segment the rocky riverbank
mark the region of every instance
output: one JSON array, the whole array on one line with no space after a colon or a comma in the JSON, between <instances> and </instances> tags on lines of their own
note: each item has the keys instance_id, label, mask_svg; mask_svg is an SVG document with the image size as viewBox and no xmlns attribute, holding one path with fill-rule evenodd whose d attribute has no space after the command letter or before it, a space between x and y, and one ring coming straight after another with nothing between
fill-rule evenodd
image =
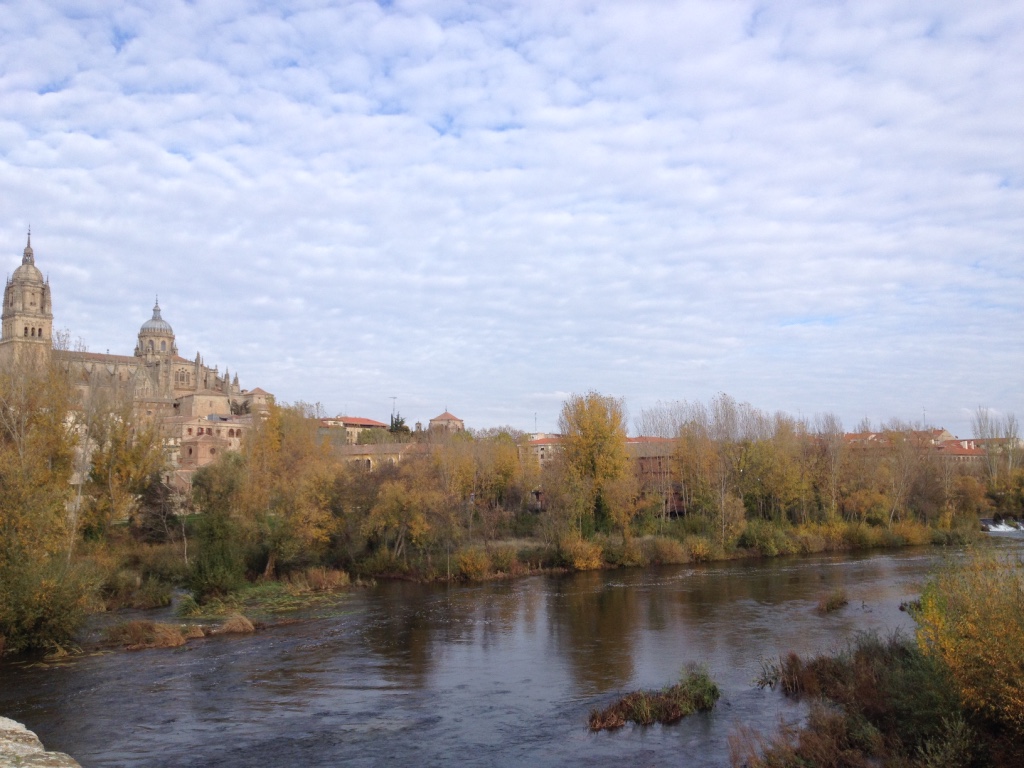
<instances>
[{"instance_id":1,"label":"rocky riverbank","mask_svg":"<svg viewBox=\"0 0 1024 768\"><path fill-rule=\"evenodd\" d=\"M0 766L17 766L27 768L81 768L80 764L64 753L47 751L36 735L22 724L8 718L0 717Z\"/></svg>"}]
</instances>

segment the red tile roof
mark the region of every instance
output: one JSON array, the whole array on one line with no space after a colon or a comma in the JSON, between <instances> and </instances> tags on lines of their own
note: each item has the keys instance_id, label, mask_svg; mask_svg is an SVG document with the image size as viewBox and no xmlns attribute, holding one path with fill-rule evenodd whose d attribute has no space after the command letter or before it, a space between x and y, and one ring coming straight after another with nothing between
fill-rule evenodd
<instances>
[{"instance_id":1,"label":"red tile roof","mask_svg":"<svg viewBox=\"0 0 1024 768\"><path fill-rule=\"evenodd\" d=\"M361 417L338 416L338 417L322 419L322 423L331 422L340 422L347 427L388 428L389 425L372 419Z\"/></svg>"},{"instance_id":2,"label":"red tile roof","mask_svg":"<svg viewBox=\"0 0 1024 768\"><path fill-rule=\"evenodd\" d=\"M429 421L463 421L455 416L451 412L446 411L438 416Z\"/></svg>"}]
</instances>

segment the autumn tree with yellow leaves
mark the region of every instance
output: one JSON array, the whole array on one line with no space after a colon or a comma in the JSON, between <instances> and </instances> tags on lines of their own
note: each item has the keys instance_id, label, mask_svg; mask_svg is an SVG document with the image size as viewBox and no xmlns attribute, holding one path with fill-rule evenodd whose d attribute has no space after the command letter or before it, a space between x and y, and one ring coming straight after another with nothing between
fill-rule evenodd
<instances>
[{"instance_id":1,"label":"autumn tree with yellow leaves","mask_svg":"<svg viewBox=\"0 0 1024 768\"><path fill-rule=\"evenodd\" d=\"M1018 741L1024 738L1024 656L1021 651L1024 646L1024 565L1017 554L998 555L991 552L974 552L962 563L949 565L938 573L926 586L915 618L918 623L917 638L923 652L940 660L949 669L966 708L1010 731Z\"/></svg>"},{"instance_id":2,"label":"autumn tree with yellow leaves","mask_svg":"<svg viewBox=\"0 0 1024 768\"><path fill-rule=\"evenodd\" d=\"M82 619L92 586L66 556L75 534L68 524L68 508L72 493L71 481L75 440L70 417L74 392L66 375L49 356L39 359L8 360L0 370L0 650L51 649L69 642Z\"/></svg>"},{"instance_id":3,"label":"autumn tree with yellow leaves","mask_svg":"<svg viewBox=\"0 0 1024 768\"><path fill-rule=\"evenodd\" d=\"M194 483L200 509L223 506L233 528L263 559L263 576L272 578L279 567L315 562L327 547L337 523L332 504L337 467L329 452L329 446L318 439L315 407L300 403L290 406L271 404L264 417L255 419L253 427L244 439L238 456L223 453L218 461L198 471Z\"/></svg>"},{"instance_id":4,"label":"autumn tree with yellow leaves","mask_svg":"<svg viewBox=\"0 0 1024 768\"><path fill-rule=\"evenodd\" d=\"M562 487L555 492L569 510L581 536L593 530L619 530L625 538L629 536L629 523L636 514L639 488L626 447L626 412L623 400L590 391L584 395L574 394L565 401L559 419L559 426L562 437L555 478Z\"/></svg>"}]
</instances>

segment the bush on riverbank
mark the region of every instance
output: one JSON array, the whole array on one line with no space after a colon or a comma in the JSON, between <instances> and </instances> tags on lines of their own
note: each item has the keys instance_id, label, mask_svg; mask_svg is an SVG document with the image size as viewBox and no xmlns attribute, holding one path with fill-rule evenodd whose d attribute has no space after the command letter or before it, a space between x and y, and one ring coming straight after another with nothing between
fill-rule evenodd
<instances>
[{"instance_id":1,"label":"bush on riverbank","mask_svg":"<svg viewBox=\"0 0 1024 768\"><path fill-rule=\"evenodd\" d=\"M650 563L659 565L678 564L689 562L689 556L684 546L679 540L663 536L653 536L643 540L642 544L646 557Z\"/></svg>"},{"instance_id":2,"label":"bush on riverbank","mask_svg":"<svg viewBox=\"0 0 1024 768\"><path fill-rule=\"evenodd\" d=\"M671 724L695 712L712 710L720 696L719 688L710 677L705 667L688 665L684 670L678 683L658 691L638 691L628 694L617 702L603 710L592 710L589 719L590 729L594 731L618 728L630 722L645 726L655 723Z\"/></svg>"},{"instance_id":3,"label":"bush on riverbank","mask_svg":"<svg viewBox=\"0 0 1024 768\"><path fill-rule=\"evenodd\" d=\"M921 650L947 667L967 708L978 716L997 724L1024 743L1024 566L1017 555L1001 556L986 552L976 552L963 563L946 565L926 586L914 615L919 625L917 636Z\"/></svg>"},{"instance_id":4,"label":"bush on riverbank","mask_svg":"<svg viewBox=\"0 0 1024 768\"><path fill-rule=\"evenodd\" d=\"M1002 559L986 552L972 553L964 563L947 565L927 584L919 606L911 609L919 625L916 642L897 634L883 640L875 634L859 634L845 651L805 660L792 653L764 664L759 687L780 687L785 695L814 697L808 722L800 727L785 727L772 739L741 729L730 740L733 765L760 768L796 765L887 765L928 767L991 766L1008 768L1024 764L1024 662L1019 651L1024 645L1024 569L1017 555Z\"/></svg>"},{"instance_id":5,"label":"bush on riverbank","mask_svg":"<svg viewBox=\"0 0 1024 768\"><path fill-rule=\"evenodd\" d=\"M897 634L885 639L873 634L861 634L842 652L818 656L805 661L793 653L766 665L760 687L780 685L785 695L814 697L809 720L803 727L785 727L773 739L765 739L742 729L729 739L733 766L760 768L795 765L927 765L918 761L923 754L954 756L963 752L965 734L972 733L960 710L956 692L945 669L920 652L913 640ZM951 768L968 763L945 763Z\"/></svg>"},{"instance_id":6,"label":"bush on riverbank","mask_svg":"<svg viewBox=\"0 0 1024 768\"><path fill-rule=\"evenodd\" d=\"M56 557L24 563L20 568L0 568L0 652L17 653L35 651L58 652L74 644L76 634L93 604L99 578L93 569L76 565L71 566Z\"/></svg>"}]
</instances>

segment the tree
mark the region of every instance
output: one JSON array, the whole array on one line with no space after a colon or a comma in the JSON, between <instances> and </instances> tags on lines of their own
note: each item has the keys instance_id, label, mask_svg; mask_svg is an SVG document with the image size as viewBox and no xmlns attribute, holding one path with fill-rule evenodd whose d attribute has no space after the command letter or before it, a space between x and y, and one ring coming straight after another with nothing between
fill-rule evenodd
<instances>
[{"instance_id":1,"label":"tree","mask_svg":"<svg viewBox=\"0 0 1024 768\"><path fill-rule=\"evenodd\" d=\"M820 449L826 494L828 502L827 513L829 517L837 517L839 509L839 497L841 473L845 454L846 443L842 423L839 417L832 413L826 413L815 416L815 438Z\"/></svg>"},{"instance_id":2,"label":"tree","mask_svg":"<svg viewBox=\"0 0 1024 768\"><path fill-rule=\"evenodd\" d=\"M390 423L389 432L393 434L402 434L406 435L410 434L410 430L405 422L405 418L399 413L395 413L390 418Z\"/></svg>"},{"instance_id":3,"label":"tree","mask_svg":"<svg viewBox=\"0 0 1024 768\"><path fill-rule=\"evenodd\" d=\"M635 511L635 489L627 484L632 470L626 447L626 417L624 401L592 391L584 395L572 395L563 405L559 420L562 438L560 458L564 465L566 478L575 492L581 495L579 530L592 526L600 530L615 527L628 537L628 523Z\"/></svg>"},{"instance_id":4,"label":"tree","mask_svg":"<svg viewBox=\"0 0 1024 768\"><path fill-rule=\"evenodd\" d=\"M38 358L10 356L0 364L0 650L50 649L69 642L84 616L85 608L96 585L70 563L66 554L75 536L68 523L75 438L69 415L73 404L73 388L67 375L49 354Z\"/></svg>"},{"instance_id":5,"label":"tree","mask_svg":"<svg viewBox=\"0 0 1024 768\"><path fill-rule=\"evenodd\" d=\"M985 463L990 485L994 490L997 486L999 478L998 451L994 449L996 441L999 436L999 430L997 421L986 407L979 406L975 412L972 422L975 437L983 443L985 450Z\"/></svg>"},{"instance_id":6,"label":"tree","mask_svg":"<svg viewBox=\"0 0 1024 768\"><path fill-rule=\"evenodd\" d=\"M264 557L263 576L272 578L282 564L289 567L315 561L324 553L339 523L334 513L338 467L331 458L329 444L318 440L319 406L300 403L290 406L272 403L264 416L256 421L243 440L240 451L222 453L217 462L196 473L203 484L197 489L194 483L194 500L201 511L207 512L211 504L229 519L236 535L249 542ZM220 473L226 477L213 483Z\"/></svg>"},{"instance_id":7,"label":"tree","mask_svg":"<svg viewBox=\"0 0 1024 768\"><path fill-rule=\"evenodd\" d=\"M386 482L381 486L375 503L364 521L363 528L366 534L375 538L388 552L392 559L406 561L409 547L424 549L431 543L431 539L441 537L448 546L454 543L457 532L449 515L444 513L451 508L446 503L434 463L426 458L414 458L402 463L397 478Z\"/></svg>"},{"instance_id":8,"label":"tree","mask_svg":"<svg viewBox=\"0 0 1024 768\"><path fill-rule=\"evenodd\" d=\"M87 536L102 537L112 522L131 519L152 476L165 470L167 460L159 427L154 420L139 416L134 410L131 402L100 397L92 403L90 408L82 411L81 425L84 442L82 448L88 458L89 470L85 485L88 494L82 524Z\"/></svg>"},{"instance_id":9,"label":"tree","mask_svg":"<svg viewBox=\"0 0 1024 768\"><path fill-rule=\"evenodd\" d=\"M328 445L317 438L320 406L298 403L291 406L271 405L265 418L256 423L243 442L242 452L246 460L246 473L239 491L238 512L255 527L259 543L266 553L265 577L274 576L279 563L289 564L315 559L326 547L338 523L332 512L333 487L336 470Z\"/></svg>"}]
</instances>

